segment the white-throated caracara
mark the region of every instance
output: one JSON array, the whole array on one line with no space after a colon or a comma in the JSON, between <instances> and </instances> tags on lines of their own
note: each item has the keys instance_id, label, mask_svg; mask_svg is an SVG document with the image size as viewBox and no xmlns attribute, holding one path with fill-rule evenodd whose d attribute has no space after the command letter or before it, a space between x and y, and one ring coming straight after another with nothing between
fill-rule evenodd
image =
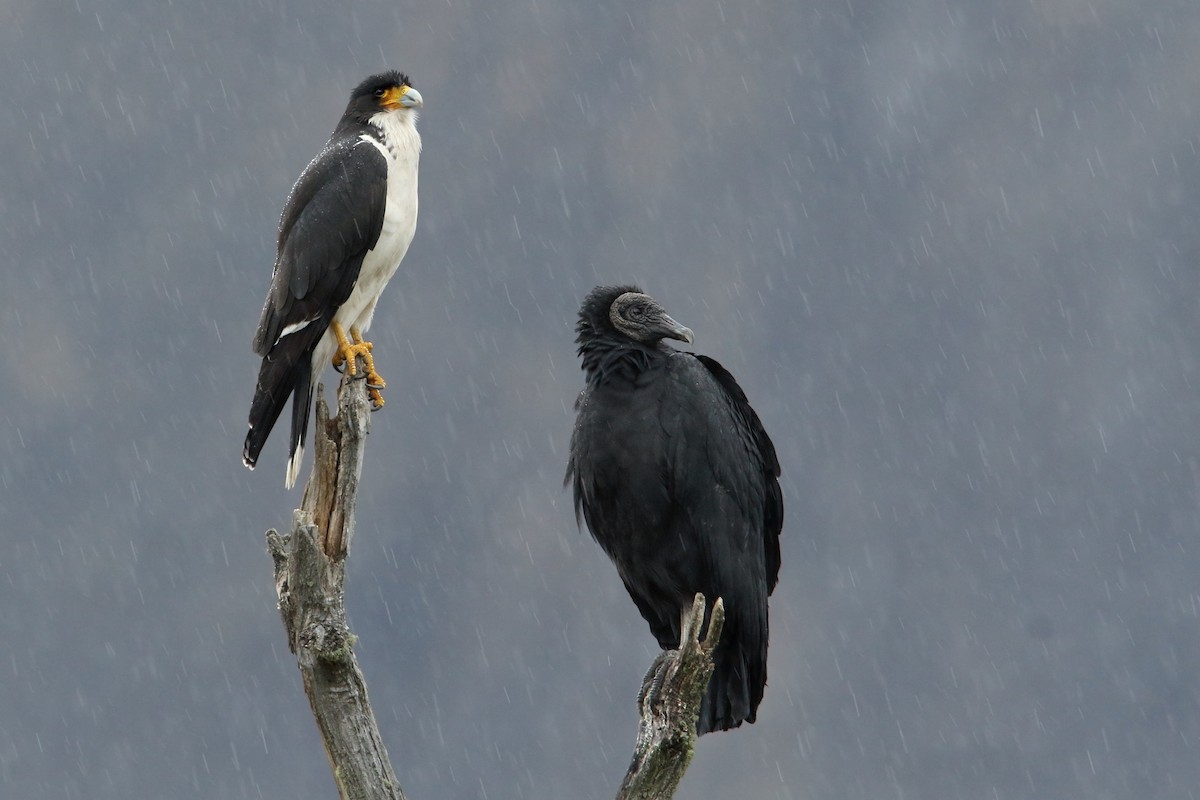
<instances>
[{"instance_id":1,"label":"white-throated caracara","mask_svg":"<svg viewBox=\"0 0 1200 800\"><path fill-rule=\"evenodd\" d=\"M262 357L243 452L244 463L251 469L290 395L293 399L290 443L285 485L291 489L299 475L315 379L328 362L356 373L355 358L362 356L374 406L381 407L384 382L375 371L370 344L361 338L370 325L379 297L407 251L414 234L418 210L418 169L421 141L415 125L423 100L405 75L392 71L368 78L353 90L348 106L326 146L302 173L291 191L281 218L273 277L253 343L254 352Z\"/></svg>"}]
</instances>

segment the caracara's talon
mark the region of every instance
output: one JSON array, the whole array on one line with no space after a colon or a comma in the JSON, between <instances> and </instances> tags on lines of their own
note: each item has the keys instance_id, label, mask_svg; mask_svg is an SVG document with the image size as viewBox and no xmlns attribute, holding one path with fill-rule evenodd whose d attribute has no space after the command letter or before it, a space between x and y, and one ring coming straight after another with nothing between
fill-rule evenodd
<instances>
[{"instance_id":1,"label":"caracara's talon","mask_svg":"<svg viewBox=\"0 0 1200 800\"><path fill-rule=\"evenodd\" d=\"M352 377L357 377L361 374L368 375L374 371L373 359L370 354L371 344L364 342L353 344L349 344L339 349L332 359L333 367L341 373L348 373ZM363 361L366 368L363 372L358 368L357 361L360 357Z\"/></svg>"},{"instance_id":2,"label":"caracara's talon","mask_svg":"<svg viewBox=\"0 0 1200 800\"><path fill-rule=\"evenodd\" d=\"M385 401L378 389L368 384L368 395L371 402L371 411L374 412L379 410L384 406Z\"/></svg>"},{"instance_id":3,"label":"caracara's talon","mask_svg":"<svg viewBox=\"0 0 1200 800\"><path fill-rule=\"evenodd\" d=\"M377 390L386 388L387 384L386 380L373 371L366 375L367 383L368 388Z\"/></svg>"}]
</instances>

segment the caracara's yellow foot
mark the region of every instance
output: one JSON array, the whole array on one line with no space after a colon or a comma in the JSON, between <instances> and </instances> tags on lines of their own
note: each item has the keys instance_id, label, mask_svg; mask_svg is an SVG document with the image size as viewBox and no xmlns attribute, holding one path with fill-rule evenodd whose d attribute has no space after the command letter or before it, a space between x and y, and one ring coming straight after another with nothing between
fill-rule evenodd
<instances>
[{"instance_id":1,"label":"caracara's yellow foot","mask_svg":"<svg viewBox=\"0 0 1200 800\"><path fill-rule=\"evenodd\" d=\"M332 364L339 372L346 371L352 377L358 376L357 358L362 357L365 362L369 362L371 358L370 352L373 347L372 343L363 341L357 330L352 329L351 334L354 338L353 342L347 336L341 325L335 321L331 323L330 327L337 341L338 346L332 358Z\"/></svg>"},{"instance_id":2,"label":"caracara's yellow foot","mask_svg":"<svg viewBox=\"0 0 1200 800\"><path fill-rule=\"evenodd\" d=\"M356 360L360 357L365 359L369 354L371 343L363 343L359 344L351 344L344 348L340 348L333 354L332 363L335 369L340 373L348 371L351 377L359 377Z\"/></svg>"},{"instance_id":3,"label":"caracara's yellow foot","mask_svg":"<svg viewBox=\"0 0 1200 800\"><path fill-rule=\"evenodd\" d=\"M347 371L351 377L358 377L357 359L362 358L369 374L374 372L373 358L371 354L373 343L365 341L358 329L352 328L349 339L342 327L338 322L333 322L330 327L338 343L338 347L332 358L332 364L339 372Z\"/></svg>"},{"instance_id":4,"label":"caracara's yellow foot","mask_svg":"<svg viewBox=\"0 0 1200 800\"><path fill-rule=\"evenodd\" d=\"M351 377L364 377L367 382L368 394L372 404L372 410L377 410L383 407L385 402L379 390L386 387L387 383L376 371L372 354L373 344L364 340L359 329L351 328L349 338L339 323L333 321L331 328L339 345L332 358L333 367L339 371L346 369ZM363 360L364 374L360 376L357 364L358 357Z\"/></svg>"},{"instance_id":5,"label":"caracara's yellow foot","mask_svg":"<svg viewBox=\"0 0 1200 800\"><path fill-rule=\"evenodd\" d=\"M351 377L359 377L359 370L356 359L360 358L368 365L374 365L371 353L373 343L360 341L352 343L348 343L344 346L339 346L333 357L333 366L340 372L347 371ZM368 371L372 370L374 366L368 366Z\"/></svg>"}]
</instances>

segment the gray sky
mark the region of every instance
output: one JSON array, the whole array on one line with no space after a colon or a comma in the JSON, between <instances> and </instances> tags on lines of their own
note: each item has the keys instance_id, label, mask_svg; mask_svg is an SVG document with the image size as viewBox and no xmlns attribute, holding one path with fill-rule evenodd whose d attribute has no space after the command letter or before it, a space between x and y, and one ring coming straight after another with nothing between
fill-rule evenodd
<instances>
[{"instance_id":1,"label":"gray sky","mask_svg":"<svg viewBox=\"0 0 1200 800\"><path fill-rule=\"evenodd\" d=\"M408 71L425 99L419 231L371 329L389 404L374 416L347 599L375 709L406 793L418 798L612 797L633 745L636 692L655 643L598 547L577 528L561 484L579 374L571 329L581 296L597 282L638 281L740 380L780 450L786 506L781 582L773 598L769 687L756 725L702 739L681 798L1187 798L1200 781L1198 486L1198 331L1200 6L1184 0L999 2L419 3L186 3L11 0L0 7L0 330L0 776L0 796L33 798L235 798L332 796L332 781L282 632L262 532L287 523L301 493L283 491L284 436L271 439L254 474L240 466L240 448L257 365L249 346L273 262L275 223L292 182L330 133L355 82L384 66Z\"/></svg>"}]
</instances>

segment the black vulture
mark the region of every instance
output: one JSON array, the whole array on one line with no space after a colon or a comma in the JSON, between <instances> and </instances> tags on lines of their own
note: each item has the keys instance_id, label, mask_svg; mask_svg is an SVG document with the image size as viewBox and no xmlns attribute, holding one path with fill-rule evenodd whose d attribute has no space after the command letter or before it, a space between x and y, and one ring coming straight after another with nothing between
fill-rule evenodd
<instances>
[{"instance_id":1,"label":"black vulture","mask_svg":"<svg viewBox=\"0 0 1200 800\"><path fill-rule=\"evenodd\" d=\"M576 341L588 384L578 398L566 480L573 481L575 511L615 565L628 591L662 649L679 647L681 619L697 592L703 593L710 608L719 596L726 606L725 628L714 655L715 670L702 705L697 728L699 734L754 722L766 680L768 636L768 597L776 585L780 564L779 539L783 518L779 463L772 442L734 377L712 358L671 349L662 341L665 337L692 343L692 331L673 320L658 303L634 286L600 286L590 292L580 308Z\"/></svg>"}]
</instances>

